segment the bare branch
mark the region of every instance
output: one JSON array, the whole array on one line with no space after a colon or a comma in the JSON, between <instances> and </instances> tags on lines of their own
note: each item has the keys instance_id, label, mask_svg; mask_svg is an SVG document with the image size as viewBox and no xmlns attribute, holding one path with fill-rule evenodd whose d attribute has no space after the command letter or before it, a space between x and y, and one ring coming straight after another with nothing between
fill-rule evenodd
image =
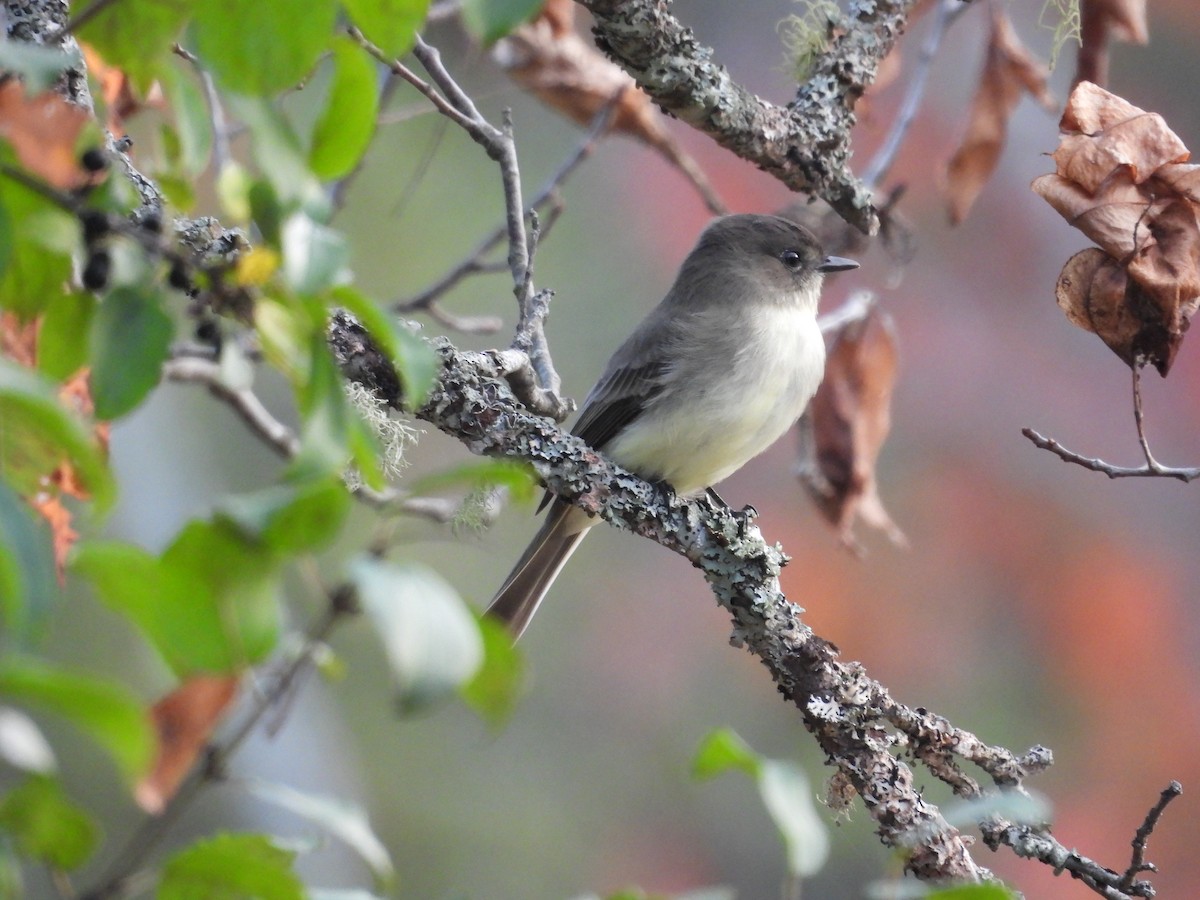
<instances>
[{"instance_id":1,"label":"bare branch","mask_svg":"<svg viewBox=\"0 0 1200 900\"><path fill-rule=\"evenodd\" d=\"M1075 464L1089 470L1102 473L1113 479L1131 477L1166 477L1188 482L1200 478L1200 467L1192 468L1177 468L1145 465L1136 467L1117 466L1098 458L1088 457L1070 450L1055 440L1027 427L1022 429L1022 434L1038 447L1054 454L1066 462Z\"/></svg>"},{"instance_id":2,"label":"bare branch","mask_svg":"<svg viewBox=\"0 0 1200 900\"><path fill-rule=\"evenodd\" d=\"M302 646L259 690L248 693L254 699L240 722L204 755L161 814L146 817L98 880L97 886L80 894L80 900L104 900L125 896L139 868L170 831L171 826L189 809L204 787L222 776L228 762L276 703L288 695L299 677L312 666L315 656L338 624L347 616L357 612L357 600L351 587L344 585L329 591L329 604L305 634Z\"/></svg>"},{"instance_id":3,"label":"bare branch","mask_svg":"<svg viewBox=\"0 0 1200 900\"><path fill-rule=\"evenodd\" d=\"M766 102L735 82L724 67L714 62L715 54L670 14L668 0L579 0L595 16L597 44L632 75L639 85L663 108L793 188L819 195L845 219L868 234L879 229L871 188L860 181L849 169L850 141L854 104L874 78L879 64L903 31L913 0L853 0L837 28L840 34L817 60L807 81L799 87L795 100L785 108Z\"/></svg>"},{"instance_id":4,"label":"bare branch","mask_svg":"<svg viewBox=\"0 0 1200 900\"><path fill-rule=\"evenodd\" d=\"M1101 472L1110 478L1139 477L1158 477L1173 478L1187 483L1200 477L1200 467L1171 467L1160 464L1151 453L1145 431L1143 407L1140 386L1140 365L1133 365L1132 370L1132 385L1133 407L1137 435L1146 463L1139 467L1126 467L1113 465L1098 458L1087 457L1066 448L1055 440L1044 436L1030 428L1023 428L1021 433L1040 448L1050 451L1065 461L1093 471Z\"/></svg>"},{"instance_id":5,"label":"bare branch","mask_svg":"<svg viewBox=\"0 0 1200 900\"><path fill-rule=\"evenodd\" d=\"M256 435L285 459L290 459L299 453L300 443L293 431L273 416L253 391L248 388L235 388L224 382L219 362L188 356L183 356L168 360L164 365L162 374L167 380L202 384L214 395L230 406Z\"/></svg>"},{"instance_id":6,"label":"bare branch","mask_svg":"<svg viewBox=\"0 0 1200 900\"><path fill-rule=\"evenodd\" d=\"M423 311L446 326L468 333L492 333L501 327L501 321L494 317L455 317L441 309L435 301L469 275L500 271L504 267L501 263L487 261L485 257L501 242L508 232L507 225L500 225L489 235L464 259L432 285L413 298L393 303L393 310L401 314ZM536 194L527 207L526 214L531 215L558 198L559 189L588 157L593 153L601 137L608 129L620 97L618 92L595 116L585 135L551 177ZM544 237L558 217L560 209L556 202L541 233Z\"/></svg>"},{"instance_id":7,"label":"bare branch","mask_svg":"<svg viewBox=\"0 0 1200 900\"><path fill-rule=\"evenodd\" d=\"M552 492L619 527L634 532L688 558L702 570L720 605L733 617L733 645L746 647L766 665L782 694L798 707L805 723L833 764L862 798L884 844L904 850L907 869L922 879L980 881L992 876L971 857L966 842L917 788L913 771L894 754L904 748L963 797L987 797L989 792L964 773L958 760L978 765L999 789L1023 791L1024 779L1045 769L1051 762L1051 752L1038 746L1021 755L985 743L934 714L900 704L857 663L840 661L835 647L811 632L780 590L778 575L787 558L779 548L767 544L749 519L705 502L677 500L605 459L576 438L523 408L506 383L514 370L512 352L466 353L441 339L435 343L443 364L440 382L417 415L460 440L475 454L527 460ZM1060 844L1047 827L1013 823L993 818L980 825L989 846L1007 845L1016 852L1067 872L1110 900L1151 896L1148 882L1131 883L1126 892L1118 885L1121 875ZM363 371L365 348L352 320L343 315L330 328L331 345L347 371Z\"/></svg>"},{"instance_id":8,"label":"bare branch","mask_svg":"<svg viewBox=\"0 0 1200 900\"><path fill-rule=\"evenodd\" d=\"M525 227L524 205L512 125L507 111L503 128L496 128L481 115L470 98L446 69L437 50L418 35L412 52L430 76L433 84L427 83L397 59L390 59L355 28L350 28L349 33L364 49L393 72L414 86L431 101L438 110L465 130L499 166L504 190L509 264L519 311L519 330L526 322L533 335L529 357L541 386L556 395L560 388L560 380L551 360L541 321L533 307L534 291L531 270L531 246Z\"/></svg>"},{"instance_id":9,"label":"bare branch","mask_svg":"<svg viewBox=\"0 0 1200 900\"><path fill-rule=\"evenodd\" d=\"M862 179L865 184L873 188L878 188L887 175L915 118L924 96L933 62L939 50L946 31L969 6L969 0L939 0L931 26L914 65L905 95L900 105L891 129L863 174Z\"/></svg>"},{"instance_id":10,"label":"bare branch","mask_svg":"<svg viewBox=\"0 0 1200 900\"><path fill-rule=\"evenodd\" d=\"M1119 882L1120 889L1129 892L1135 885L1135 878L1143 872L1153 872L1158 870L1153 864L1144 862L1147 843L1150 836L1170 802L1182 794L1182 786L1178 781L1172 781L1161 793L1160 798L1148 813L1142 825L1138 828L1132 843L1133 851L1131 863Z\"/></svg>"}]
</instances>

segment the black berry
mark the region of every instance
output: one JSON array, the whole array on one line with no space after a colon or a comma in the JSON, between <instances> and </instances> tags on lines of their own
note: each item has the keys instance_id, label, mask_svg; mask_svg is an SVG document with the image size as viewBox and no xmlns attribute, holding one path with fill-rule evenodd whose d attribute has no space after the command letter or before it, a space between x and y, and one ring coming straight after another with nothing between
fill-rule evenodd
<instances>
[{"instance_id":1,"label":"black berry","mask_svg":"<svg viewBox=\"0 0 1200 900\"><path fill-rule=\"evenodd\" d=\"M82 210L79 214L85 244L89 246L110 232L111 226L108 215L100 210Z\"/></svg>"},{"instance_id":2,"label":"black berry","mask_svg":"<svg viewBox=\"0 0 1200 900\"><path fill-rule=\"evenodd\" d=\"M162 220L161 213L157 210L147 210L140 218L140 225L146 230L154 234L160 234L162 230Z\"/></svg>"},{"instance_id":3,"label":"black berry","mask_svg":"<svg viewBox=\"0 0 1200 900\"><path fill-rule=\"evenodd\" d=\"M213 319L203 319L197 325L195 331L195 336L198 341L215 346L219 346L221 337L220 329L217 322Z\"/></svg>"},{"instance_id":4,"label":"black berry","mask_svg":"<svg viewBox=\"0 0 1200 900\"><path fill-rule=\"evenodd\" d=\"M81 276L84 287L92 291L101 291L107 285L111 268L111 259L107 251L102 249L97 249L89 256Z\"/></svg>"},{"instance_id":5,"label":"black berry","mask_svg":"<svg viewBox=\"0 0 1200 900\"><path fill-rule=\"evenodd\" d=\"M171 265L168 276L168 282L171 287L184 292L193 290L193 284L189 274L187 266L180 260L174 260Z\"/></svg>"},{"instance_id":6,"label":"black berry","mask_svg":"<svg viewBox=\"0 0 1200 900\"><path fill-rule=\"evenodd\" d=\"M107 169L109 162L107 155L104 151L97 147L92 147L83 152L80 158L80 162L83 168L92 173L98 173Z\"/></svg>"}]
</instances>

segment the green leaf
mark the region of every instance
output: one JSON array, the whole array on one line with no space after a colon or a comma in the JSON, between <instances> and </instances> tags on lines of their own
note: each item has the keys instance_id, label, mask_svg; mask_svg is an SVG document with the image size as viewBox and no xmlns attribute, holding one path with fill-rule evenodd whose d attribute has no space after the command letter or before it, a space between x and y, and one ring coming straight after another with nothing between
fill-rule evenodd
<instances>
[{"instance_id":1,"label":"green leaf","mask_svg":"<svg viewBox=\"0 0 1200 900\"><path fill-rule=\"evenodd\" d=\"M283 214L278 197L271 183L265 180L255 180L250 186L247 196L249 203L251 218L257 226L265 244L270 247L279 250L282 246L282 224Z\"/></svg>"},{"instance_id":2,"label":"green leaf","mask_svg":"<svg viewBox=\"0 0 1200 900\"><path fill-rule=\"evenodd\" d=\"M0 357L0 475L18 494L31 496L43 487L42 480L64 461L69 462L100 510L106 509L114 499L115 488L102 454L78 421L60 405L51 385L38 375Z\"/></svg>"},{"instance_id":3,"label":"green leaf","mask_svg":"<svg viewBox=\"0 0 1200 900\"><path fill-rule=\"evenodd\" d=\"M294 476L301 479L335 473L340 475L349 461L356 466L364 482L376 490L383 486L383 476L379 466L377 445L374 435L346 397L340 375L321 331L310 336L310 361L308 379L298 390L304 424L301 439L301 451L292 468Z\"/></svg>"},{"instance_id":4,"label":"green leaf","mask_svg":"<svg viewBox=\"0 0 1200 900\"><path fill-rule=\"evenodd\" d=\"M131 782L146 772L153 759L156 739L148 717L141 704L122 687L90 675L77 675L52 667L38 660L10 656L0 661L0 696L35 709L57 714L85 733L109 753L126 779Z\"/></svg>"},{"instance_id":5,"label":"green leaf","mask_svg":"<svg viewBox=\"0 0 1200 900\"><path fill-rule=\"evenodd\" d=\"M0 802L0 828L12 836L22 854L59 870L71 870L85 862L95 849L98 839L98 829L90 816L67 799L58 780L44 775L34 775L8 793Z\"/></svg>"},{"instance_id":6,"label":"green leaf","mask_svg":"<svg viewBox=\"0 0 1200 900\"><path fill-rule=\"evenodd\" d=\"M174 328L170 319L162 309L158 295L134 287L119 287L103 298L96 313L92 337L93 370L90 377L96 417L102 420L115 419L133 410L159 381L163 362L167 359Z\"/></svg>"},{"instance_id":7,"label":"green leaf","mask_svg":"<svg viewBox=\"0 0 1200 900\"><path fill-rule=\"evenodd\" d=\"M11 217L0 196L0 279L2 279L14 252L14 244L13 223ZM17 42L9 41L0 41L0 47Z\"/></svg>"},{"instance_id":8,"label":"green leaf","mask_svg":"<svg viewBox=\"0 0 1200 900\"><path fill-rule=\"evenodd\" d=\"M975 884L959 885L935 889L925 895L925 900L1015 900L1019 895L1014 891L1004 885L993 882Z\"/></svg>"},{"instance_id":9,"label":"green leaf","mask_svg":"<svg viewBox=\"0 0 1200 900\"><path fill-rule=\"evenodd\" d=\"M350 506L350 496L341 478L335 476L314 480L276 485L251 493L226 498L217 508L216 515L228 521L246 537L281 555L292 554L313 550L329 542L339 531Z\"/></svg>"},{"instance_id":10,"label":"green leaf","mask_svg":"<svg viewBox=\"0 0 1200 900\"><path fill-rule=\"evenodd\" d=\"M829 840L825 824L817 813L814 794L807 778L799 767L789 762L769 759L761 761L758 782L759 791L765 805L785 843L789 873L798 878L809 877L821 869L828 857Z\"/></svg>"},{"instance_id":11,"label":"green leaf","mask_svg":"<svg viewBox=\"0 0 1200 900\"><path fill-rule=\"evenodd\" d=\"M461 15L465 26L474 37L485 44L491 44L534 16L542 7L544 0L463 0L461 7Z\"/></svg>"},{"instance_id":12,"label":"green leaf","mask_svg":"<svg viewBox=\"0 0 1200 900\"><path fill-rule=\"evenodd\" d=\"M412 47L417 32L425 20L431 0L343 0L343 5L353 22L369 40L391 57L401 57Z\"/></svg>"},{"instance_id":13,"label":"green leaf","mask_svg":"<svg viewBox=\"0 0 1200 900\"><path fill-rule=\"evenodd\" d=\"M403 385L406 407L418 410L425 402L436 381L440 368L440 361L430 344L386 312L377 304L351 287L339 286L333 289L332 294L337 303L352 313L367 330L383 352L392 360Z\"/></svg>"},{"instance_id":14,"label":"green leaf","mask_svg":"<svg viewBox=\"0 0 1200 900\"><path fill-rule=\"evenodd\" d=\"M704 779L711 778L732 770L740 770L755 778L760 774L761 759L738 734L730 729L720 729L711 733L703 739L692 760L692 773L694 777Z\"/></svg>"},{"instance_id":15,"label":"green leaf","mask_svg":"<svg viewBox=\"0 0 1200 900\"><path fill-rule=\"evenodd\" d=\"M498 727L509 719L523 690L525 672L524 659L513 643L511 634L505 627L489 616L481 615L477 621L483 644L483 663L473 677L461 687L460 692L464 702L491 726Z\"/></svg>"},{"instance_id":16,"label":"green leaf","mask_svg":"<svg viewBox=\"0 0 1200 900\"><path fill-rule=\"evenodd\" d=\"M89 541L77 546L72 559L72 572L87 580L104 603L131 621L142 633L176 675L181 680L196 672L230 672L244 665L240 640L231 637L222 616L222 609L208 586L191 578L189 573L164 564L158 558L135 546L114 541ZM162 602L168 596L171 603Z\"/></svg>"},{"instance_id":17,"label":"green leaf","mask_svg":"<svg viewBox=\"0 0 1200 900\"><path fill-rule=\"evenodd\" d=\"M119 3L111 3L84 23L77 32L80 39L96 49L107 63L126 72L137 90L143 97L165 67L163 62L192 11L193 0L123 0Z\"/></svg>"},{"instance_id":18,"label":"green leaf","mask_svg":"<svg viewBox=\"0 0 1200 900\"><path fill-rule=\"evenodd\" d=\"M212 120L208 104L192 73L184 71L179 64L162 68L160 78L170 109L174 115L180 150L180 162L185 173L193 176L203 171L208 166L213 144Z\"/></svg>"},{"instance_id":19,"label":"green leaf","mask_svg":"<svg viewBox=\"0 0 1200 900\"><path fill-rule=\"evenodd\" d=\"M336 179L348 174L358 165L374 134L378 108L378 80L375 63L356 43L345 37L338 37L333 46L333 79L326 105L314 128L309 158L310 169L322 179Z\"/></svg>"},{"instance_id":20,"label":"green leaf","mask_svg":"<svg viewBox=\"0 0 1200 900\"><path fill-rule=\"evenodd\" d=\"M0 308L12 310L22 317L33 316L62 294L63 286L71 278L71 259L58 245L63 231L70 231L73 240L78 231L75 218L35 192L0 174L0 204L7 210L9 254L0 281ZM5 145L0 160L16 165Z\"/></svg>"},{"instance_id":21,"label":"green leaf","mask_svg":"<svg viewBox=\"0 0 1200 900\"><path fill-rule=\"evenodd\" d=\"M339 232L318 223L305 213L297 212L288 218L282 229L283 268L286 281L291 289L301 294L317 294L331 287L340 276L348 259L349 251L344 238Z\"/></svg>"},{"instance_id":22,"label":"green leaf","mask_svg":"<svg viewBox=\"0 0 1200 900\"><path fill-rule=\"evenodd\" d=\"M75 373L88 362L89 338L97 305L96 299L91 294L75 292L56 297L45 310L38 333L37 353L39 370L58 381Z\"/></svg>"},{"instance_id":23,"label":"green leaf","mask_svg":"<svg viewBox=\"0 0 1200 900\"><path fill-rule=\"evenodd\" d=\"M198 53L206 67L224 88L237 93L269 96L294 85L307 75L328 45L335 22L338 5L332 0L256 0L248 3L241 0L204 0L197 8L194 24Z\"/></svg>"},{"instance_id":24,"label":"green leaf","mask_svg":"<svg viewBox=\"0 0 1200 900\"><path fill-rule=\"evenodd\" d=\"M22 642L28 642L34 626L41 623L57 595L54 562L48 529L43 522L35 520L33 512L7 485L0 481L0 611L6 631Z\"/></svg>"},{"instance_id":25,"label":"green leaf","mask_svg":"<svg viewBox=\"0 0 1200 900\"><path fill-rule=\"evenodd\" d=\"M260 662L277 646L280 626L278 556L255 542L249 541L230 524L219 519L212 522L194 521L188 524L162 556L163 563L212 592L235 667Z\"/></svg>"},{"instance_id":26,"label":"green leaf","mask_svg":"<svg viewBox=\"0 0 1200 900\"><path fill-rule=\"evenodd\" d=\"M82 64L82 55L77 45L69 51L11 39L0 40L0 69L20 75L29 94L35 95L51 88L65 69Z\"/></svg>"},{"instance_id":27,"label":"green leaf","mask_svg":"<svg viewBox=\"0 0 1200 900\"><path fill-rule=\"evenodd\" d=\"M329 201L319 181L308 168L307 157L294 130L279 110L269 101L258 97L230 96L225 98L228 109L248 126L253 137L252 150L259 168L272 185L282 205L305 209L317 220L326 221L329 214Z\"/></svg>"},{"instance_id":28,"label":"green leaf","mask_svg":"<svg viewBox=\"0 0 1200 900\"><path fill-rule=\"evenodd\" d=\"M292 869L295 854L280 848L269 837L253 834L222 834L197 842L172 856L164 865L156 896L158 900L294 900L302 900L305 892L302 884Z\"/></svg>"},{"instance_id":29,"label":"green leaf","mask_svg":"<svg viewBox=\"0 0 1200 900\"><path fill-rule=\"evenodd\" d=\"M368 866L378 886L385 887L394 882L395 872L389 852L375 833L364 810L336 798L320 796L302 792L282 783L251 779L244 783L251 793L268 802L304 818L321 827L348 845Z\"/></svg>"},{"instance_id":30,"label":"green leaf","mask_svg":"<svg viewBox=\"0 0 1200 900\"><path fill-rule=\"evenodd\" d=\"M416 563L399 564L385 562L373 557L361 557L351 565L349 575L357 589L361 604L380 636L393 673L398 692L398 703L403 713L422 710L451 695L472 679L484 662L483 642L474 616L450 585L431 569Z\"/></svg>"}]
</instances>

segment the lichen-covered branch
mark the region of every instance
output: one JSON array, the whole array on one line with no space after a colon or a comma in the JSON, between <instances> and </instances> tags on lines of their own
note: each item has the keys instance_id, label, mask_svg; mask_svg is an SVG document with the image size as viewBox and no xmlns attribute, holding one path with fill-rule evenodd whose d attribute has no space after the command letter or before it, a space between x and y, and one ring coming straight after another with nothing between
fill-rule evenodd
<instances>
[{"instance_id":1,"label":"lichen-covered branch","mask_svg":"<svg viewBox=\"0 0 1200 900\"><path fill-rule=\"evenodd\" d=\"M902 32L914 0L854 0L840 22L830 22L831 41L788 106L777 106L745 90L715 58L715 54L669 12L669 0L578 0L594 15L597 45L626 69L645 92L667 111L705 133L732 152L762 168L792 188L820 196L845 219L868 234L879 229L871 191L850 169L850 137L856 101L874 80L879 65Z\"/></svg>"},{"instance_id":2,"label":"lichen-covered branch","mask_svg":"<svg viewBox=\"0 0 1200 900\"><path fill-rule=\"evenodd\" d=\"M685 557L702 570L720 604L732 615L732 641L762 659L781 693L800 709L805 725L872 815L882 842L905 851L907 868L921 879L979 881L992 876L971 857L966 840L917 789L913 770L895 754L905 750L963 797L984 797L990 792L962 773L958 760L978 765L998 789L1022 791L1024 779L1051 764L1050 751L1038 746L1021 755L987 744L934 714L901 705L857 663L841 661L834 647L811 631L800 618L802 610L782 595L778 575L788 559L779 547L768 545L748 517L701 501L680 501L615 465L546 418L530 414L515 397L508 382L512 351L460 352L444 339L436 343L443 367L439 383L418 416L462 441L473 453L529 461L550 490L611 523L652 540ZM993 820L983 826L989 847L1003 845L1069 872L1105 897L1151 897L1149 882L1138 881L1121 890L1118 874L1063 846L1044 826ZM330 329L331 345L345 371L362 374L388 364L352 318L339 314ZM394 392L383 398L399 406L403 399Z\"/></svg>"}]
</instances>

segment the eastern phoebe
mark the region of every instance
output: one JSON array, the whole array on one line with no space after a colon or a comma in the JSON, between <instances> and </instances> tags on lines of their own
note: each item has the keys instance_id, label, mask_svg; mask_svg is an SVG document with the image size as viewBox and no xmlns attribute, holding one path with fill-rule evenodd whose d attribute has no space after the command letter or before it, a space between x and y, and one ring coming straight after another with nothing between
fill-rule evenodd
<instances>
[{"instance_id":1,"label":"eastern phoebe","mask_svg":"<svg viewBox=\"0 0 1200 900\"><path fill-rule=\"evenodd\" d=\"M585 401L573 432L618 464L651 481L666 481L679 497L695 494L727 477L785 433L803 412L824 375L825 345L815 317L823 273L858 267L853 260L825 256L811 232L785 219L763 215L730 215L712 221L688 256L668 294L615 353ZM597 520L565 500L553 498L545 522L493 600L487 612L505 622L515 637L520 636L567 559Z\"/></svg>"}]
</instances>

